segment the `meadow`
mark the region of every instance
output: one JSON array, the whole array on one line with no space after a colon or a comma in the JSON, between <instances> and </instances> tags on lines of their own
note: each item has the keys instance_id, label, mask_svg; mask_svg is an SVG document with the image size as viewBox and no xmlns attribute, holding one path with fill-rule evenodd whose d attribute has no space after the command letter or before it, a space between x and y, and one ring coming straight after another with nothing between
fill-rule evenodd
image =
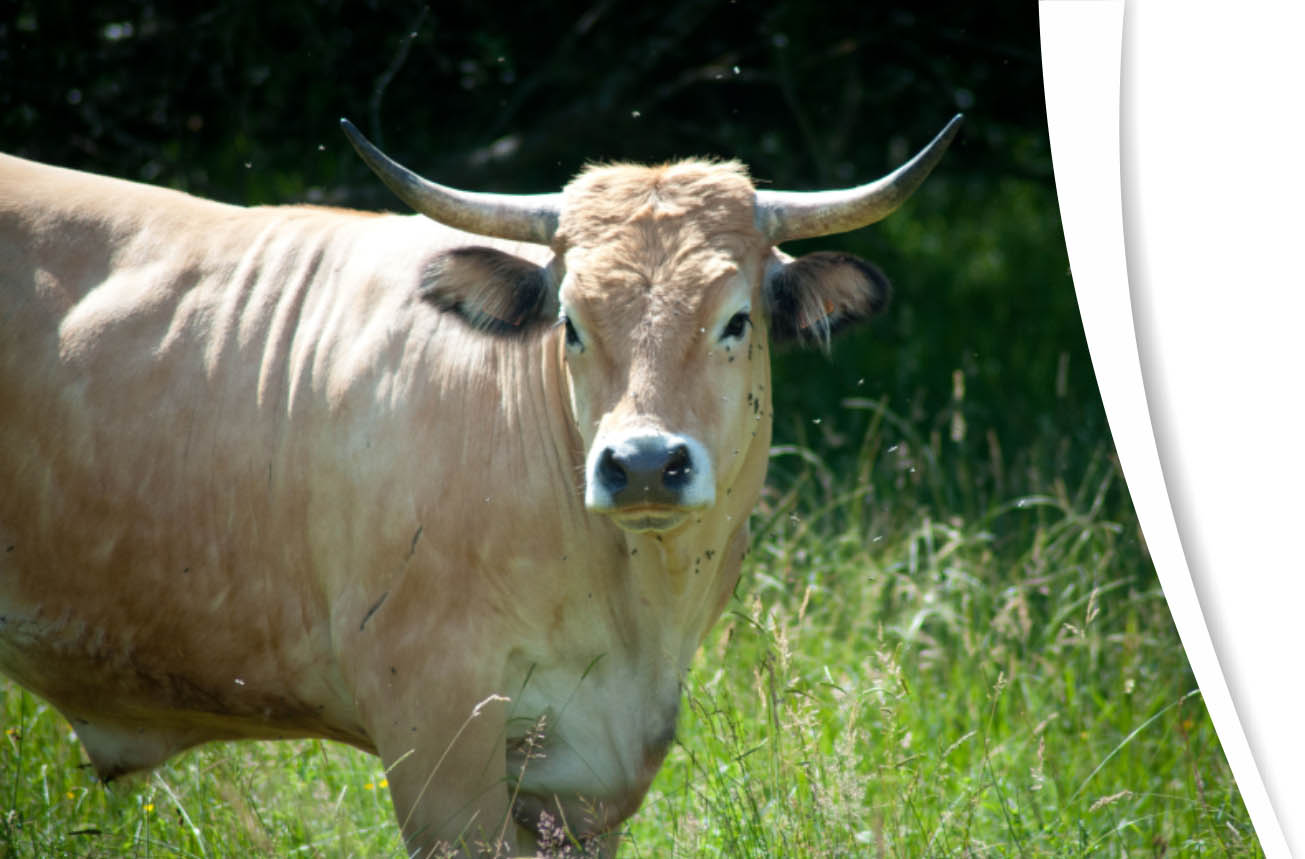
<instances>
[{"instance_id":1,"label":"meadow","mask_svg":"<svg viewBox=\"0 0 1305 859\"><path fill-rule=\"evenodd\" d=\"M788 437L819 433L824 456L811 444L776 445L769 486L753 521L753 544L736 597L703 645L688 681L677 741L640 811L626 826L622 855L627 857L988 856L1255 856L1261 853L1182 650L1109 448L1099 446L1081 466L1035 451L1011 458L989 451L1008 471L979 480L969 459L952 455L961 426L952 419L927 436L880 400L847 398L832 418L790 423ZM104 787L96 782L67 723L43 701L0 680L0 855L16 857L402 856L379 760L330 742L235 743L194 749L154 773ZM977 508L970 487L1008 482L1029 487ZM548 855L581 855L580 846L561 838Z\"/></svg>"}]
</instances>

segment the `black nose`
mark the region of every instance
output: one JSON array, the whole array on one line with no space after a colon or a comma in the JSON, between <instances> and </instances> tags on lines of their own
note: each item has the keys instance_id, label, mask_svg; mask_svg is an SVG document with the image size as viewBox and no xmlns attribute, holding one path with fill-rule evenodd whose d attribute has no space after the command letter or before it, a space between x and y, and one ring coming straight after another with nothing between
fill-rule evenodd
<instances>
[{"instance_id":1,"label":"black nose","mask_svg":"<svg viewBox=\"0 0 1305 859\"><path fill-rule=\"evenodd\" d=\"M664 505L673 506L681 503L683 490L690 482L693 470L692 458L688 447L682 443L667 444L663 439L653 437L634 440L604 449L599 459L595 475L601 486L609 495L614 507L628 507L645 505Z\"/></svg>"}]
</instances>

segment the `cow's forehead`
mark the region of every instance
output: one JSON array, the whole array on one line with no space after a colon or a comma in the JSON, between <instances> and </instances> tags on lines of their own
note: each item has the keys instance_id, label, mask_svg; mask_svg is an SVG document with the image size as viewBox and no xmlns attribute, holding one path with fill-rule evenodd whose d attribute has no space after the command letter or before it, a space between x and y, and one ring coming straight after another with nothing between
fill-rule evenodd
<instances>
[{"instance_id":1,"label":"cow's forehead","mask_svg":"<svg viewBox=\"0 0 1305 859\"><path fill-rule=\"evenodd\" d=\"M614 292L671 300L685 309L698 305L758 261L767 244L754 223L754 188L744 168L736 162L685 161L659 166L618 165L589 168L565 188L565 201L558 230L568 270L567 299L584 303L595 300L612 301Z\"/></svg>"},{"instance_id":2,"label":"cow's forehead","mask_svg":"<svg viewBox=\"0 0 1305 859\"><path fill-rule=\"evenodd\" d=\"M627 222L632 216L653 215L668 218L690 215L712 229L732 230L753 229L753 213L755 190L744 166L736 161L719 162L695 159L651 166L623 164L589 166L565 187L559 230L572 243L584 244L601 237L605 228Z\"/></svg>"}]
</instances>

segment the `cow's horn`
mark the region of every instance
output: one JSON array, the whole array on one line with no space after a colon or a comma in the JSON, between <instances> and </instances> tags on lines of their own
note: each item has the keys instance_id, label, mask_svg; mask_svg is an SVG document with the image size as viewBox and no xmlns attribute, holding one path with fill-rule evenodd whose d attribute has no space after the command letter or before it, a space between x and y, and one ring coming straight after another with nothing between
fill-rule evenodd
<instances>
[{"instance_id":1,"label":"cow's horn","mask_svg":"<svg viewBox=\"0 0 1305 859\"><path fill-rule=\"evenodd\" d=\"M541 244L549 244L557 227L561 200L561 194L515 195L469 192L446 187L425 179L389 158L364 137L350 121L341 118L341 127L362 159L397 196L416 211L445 225L480 235Z\"/></svg>"},{"instance_id":2,"label":"cow's horn","mask_svg":"<svg viewBox=\"0 0 1305 859\"><path fill-rule=\"evenodd\" d=\"M875 181L849 189L814 192L798 192L759 190L756 194L756 220L758 228L775 244L787 241L842 233L868 225L886 217L898 208L917 188L935 167L957 132L962 116L958 113L931 142L912 159L891 173Z\"/></svg>"}]
</instances>

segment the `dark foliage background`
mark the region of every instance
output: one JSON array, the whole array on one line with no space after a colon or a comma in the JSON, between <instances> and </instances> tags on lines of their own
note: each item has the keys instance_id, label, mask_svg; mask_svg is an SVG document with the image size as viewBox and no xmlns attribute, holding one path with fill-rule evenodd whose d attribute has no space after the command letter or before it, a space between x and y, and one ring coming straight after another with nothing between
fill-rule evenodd
<instances>
[{"instance_id":1,"label":"dark foliage background","mask_svg":"<svg viewBox=\"0 0 1305 859\"><path fill-rule=\"evenodd\" d=\"M587 160L662 160L694 154L741 158L770 187L808 189L860 182L880 175L921 146L958 110L967 113L965 127L938 171L902 211L874 228L785 248L795 253L816 247L850 249L878 262L896 284L894 305L870 330L840 340L831 358L794 351L777 357L777 439L810 444L835 464L852 457L870 412L845 406L847 396L883 403L934 454L970 464L961 488L945 489L944 506L980 510L1048 474L1073 473L1110 443L1069 278L1053 185L1043 103L1035 5L940 2L919 10L859 2L715 2L538 4L231 0L220 4L6 0L0 20L0 149L26 157L170 186L240 204L311 202L387 208L400 207L355 157L336 126L347 115L399 160L439 181L479 190L556 190Z\"/></svg>"}]
</instances>

